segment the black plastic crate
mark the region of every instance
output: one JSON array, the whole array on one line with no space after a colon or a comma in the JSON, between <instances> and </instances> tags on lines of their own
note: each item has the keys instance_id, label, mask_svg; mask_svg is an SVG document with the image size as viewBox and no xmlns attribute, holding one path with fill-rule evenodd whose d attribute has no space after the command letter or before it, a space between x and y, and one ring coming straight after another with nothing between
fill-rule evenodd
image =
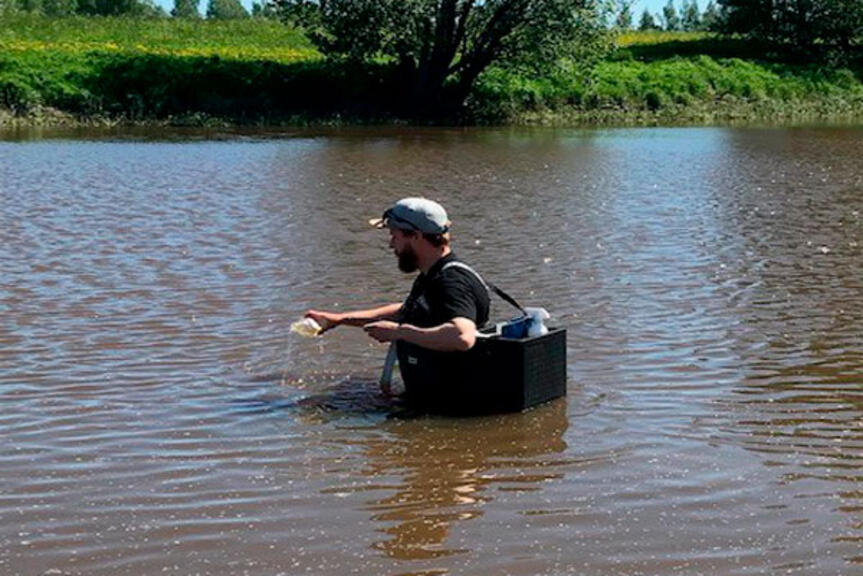
<instances>
[{"instance_id":1,"label":"black plastic crate","mask_svg":"<svg viewBox=\"0 0 863 576\"><path fill-rule=\"evenodd\" d=\"M496 411L519 411L566 395L566 329L552 327L546 335L517 339L499 337L481 338L477 340L478 354L482 359L478 367L480 371L474 373L474 382L480 381L490 408Z\"/></svg>"},{"instance_id":2,"label":"black plastic crate","mask_svg":"<svg viewBox=\"0 0 863 576\"><path fill-rule=\"evenodd\" d=\"M407 345L404 355L399 358L400 369L406 386L408 404L423 411L442 414L465 415L520 411L566 394L566 329L552 327L546 335L514 339L498 336L478 337L474 346L469 352L435 352Z\"/></svg>"}]
</instances>

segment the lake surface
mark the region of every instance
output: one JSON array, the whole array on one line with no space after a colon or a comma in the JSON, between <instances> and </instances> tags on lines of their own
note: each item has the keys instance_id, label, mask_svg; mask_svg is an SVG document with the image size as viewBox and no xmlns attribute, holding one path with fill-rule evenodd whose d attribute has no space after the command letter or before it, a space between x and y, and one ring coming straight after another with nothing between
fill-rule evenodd
<instances>
[{"instance_id":1,"label":"lake surface","mask_svg":"<svg viewBox=\"0 0 863 576\"><path fill-rule=\"evenodd\" d=\"M214 134L184 132L11 136L0 146L0 575L279 574L536 574L863 575L863 128L753 129L692 128L577 131L404 129ZM412 279L398 271L385 234L366 225L397 197L419 194L439 199L451 212L455 251L526 305L545 306L568 332L568 397L525 413L468 419L402 418L400 408L379 394L375 382L386 351L358 330L340 329L316 340L292 335L288 326L310 307L339 310L403 300ZM506 304L496 303L495 318L511 316Z\"/></svg>"}]
</instances>

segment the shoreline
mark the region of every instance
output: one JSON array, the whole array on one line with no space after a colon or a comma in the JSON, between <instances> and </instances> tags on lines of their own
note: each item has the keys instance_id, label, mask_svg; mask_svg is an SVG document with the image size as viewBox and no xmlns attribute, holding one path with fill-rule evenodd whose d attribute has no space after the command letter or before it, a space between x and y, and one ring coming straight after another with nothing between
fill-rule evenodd
<instances>
[{"instance_id":1,"label":"shoreline","mask_svg":"<svg viewBox=\"0 0 863 576\"><path fill-rule=\"evenodd\" d=\"M410 116L414 110L396 66L382 61L355 63L324 60L301 30L268 21L223 22L143 21L124 19L50 19L21 17L6 20L10 26L0 34L0 130L37 128L121 129L126 127L227 129L232 128L317 128L359 126L449 126L606 128L613 127L850 124L863 123L863 60L856 58L830 64L784 58L753 42L704 34L624 34L584 70L576 62L539 74L491 66L478 77L467 99L455 115L427 121Z\"/></svg>"},{"instance_id":2,"label":"shoreline","mask_svg":"<svg viewBox=\"0 0 863 576\"><path fill-rule=\"evenodd\" d=\"M821 125L830 126L863 126L863 103L857 106L827 100L799 103L794 106L780 102L769 102L708 106L683 106L656 111L623 109L585 110L573 109L528 111L506 122L478 123L425 123L396 118L324 117L297 115L238 119L230 117L209 115L200 113L162 118L132 119L99 115L88 116L76 115L49 107L40 107L20 116L0 107L0 132L41 129L56 130L182 129L245 130L385 127L420 128L529 128L536 127L586 129L596 128L703 127L787 127Z\"/></svg>"}]
</instances>

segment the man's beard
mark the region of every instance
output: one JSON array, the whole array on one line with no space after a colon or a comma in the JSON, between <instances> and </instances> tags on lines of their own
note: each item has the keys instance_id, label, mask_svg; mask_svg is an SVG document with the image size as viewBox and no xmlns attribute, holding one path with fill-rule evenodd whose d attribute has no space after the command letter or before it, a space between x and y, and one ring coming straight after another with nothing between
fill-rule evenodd
<instances>
[{"instance_id":1,"label":"man's beard","mask_svg":"<svg viewBox=\"0 0 863 576\"><path fill-rule=\"evenodd\" d=\"M418 259L415 251L409 246L405 246L404 250L397 254L398 260L398 267L402 272L409 273L416 271L418 268Z\"/></svg>"}]
</instances>

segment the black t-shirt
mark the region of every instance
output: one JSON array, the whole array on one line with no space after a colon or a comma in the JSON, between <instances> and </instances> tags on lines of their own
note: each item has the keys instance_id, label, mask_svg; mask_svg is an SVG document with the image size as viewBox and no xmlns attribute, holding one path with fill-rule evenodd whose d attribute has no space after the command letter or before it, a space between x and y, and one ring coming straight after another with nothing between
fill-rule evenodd
<instances>
[{"instance_id":1,"label":"black t-shirt","mask_svg":"<svg viewBox=\"0 0 863 576\"><path fill-rule=\"evenodd\" d=\"M427 274L420 274L415 280L410 293L402 309L400 321L423 328L429 328L448 322L457 317L471 319L479 329L488 322L490 301L488 291L475 274L458 266L451 266L442 270L447 263L457 261L455 254L451 253L437 261Z\"/></svg>"}]
</instances>

